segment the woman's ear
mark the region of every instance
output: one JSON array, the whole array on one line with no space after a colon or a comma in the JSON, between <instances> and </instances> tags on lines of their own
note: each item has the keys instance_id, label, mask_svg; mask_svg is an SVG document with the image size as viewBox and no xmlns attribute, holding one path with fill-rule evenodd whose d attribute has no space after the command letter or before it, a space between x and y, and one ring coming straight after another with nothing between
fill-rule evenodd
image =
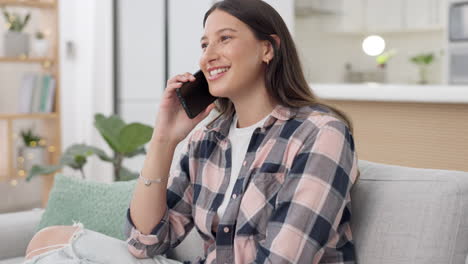
<instances>
[{"instance_id":1,"label":"woman's ear","mask_svg":"<svg viewBox=\"0 0 468 264\"><path fill-rule=\"evenodd\" d=\"M265 41L266 45L266 48L264 54L264 61L268 63L268 62L272 60L274 56L274 50L273 46L270 41ZM281 42L279 37L275 34L271 34L270 36L274 39L279 49L280 42Z\"/></svg>"},{"instance_id":2,"label":"woman's ear","mask_svg":"<svg viewBox=\"0 0 468 264\"><path fill-rule=\"evenodd\" d=\"M275 40L279 49L281 42L281 41L279 37L275 34L271 34L270 36L275 39Z\"/></svg>"}]
</instances>

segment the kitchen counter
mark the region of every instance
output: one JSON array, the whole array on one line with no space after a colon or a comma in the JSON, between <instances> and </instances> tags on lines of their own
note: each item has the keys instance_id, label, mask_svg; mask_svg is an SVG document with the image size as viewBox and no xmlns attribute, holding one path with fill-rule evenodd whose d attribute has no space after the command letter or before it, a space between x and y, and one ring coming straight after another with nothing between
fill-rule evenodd
<instances>
[{"instance_id":1,"label":"kitchen counter","mask_svg":"<svg viewBox=\"0 0 468 264\"><path fill-rule=\"evenodd\" d=\"M312 84L310 86L317 96L346 113L352 121L354 129L353 133L360 159L412 167L446 169L468 171L468 121L468 86L455 86L431 85L425 86L415 85L373 84Z\"/></svg>"},{"instance_id":2,"label":"kitchen counter","mask_svg":"<svg viewBox=\"0 0 468 264\"><path fill-rule=\"evenodd\" d=\"M372 101L395 102L410 102L433 103L443 103L468 104L468 85L421 85L399 84L378 84L374 83L364 84L347 84L342 83L338 84L308 84L317 96L323 99L329 100L350 101Z\"/></svg>"}]
</instances>

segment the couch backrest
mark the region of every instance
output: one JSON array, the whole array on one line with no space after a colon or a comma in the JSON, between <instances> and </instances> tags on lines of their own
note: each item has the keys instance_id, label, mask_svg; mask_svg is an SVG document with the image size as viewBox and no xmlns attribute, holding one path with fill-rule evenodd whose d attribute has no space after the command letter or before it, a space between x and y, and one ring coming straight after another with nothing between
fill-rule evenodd
<instances>
[{"instance_id":1,"label":"couch backrest","mask_svg":"<svg viewBox=\"0 0 468 264\"><path fill-rule=\"evenodd\" d=\"M383 263L388 264L403 264L407 263L416 264L447 264L464 263L468 250L468 172L462 172L441 170L419 169L375 163L361 160L359 166L361 172L360 179L352 189L352 228L355 241L358 263L363 264ZM182 260L192 260L203 255L201 239L194 228L185 240L175 249L169 253L170 257Z\"/></svg>"},{"instance_id":2,"label":"couch backrest","mask_svg":"<svg viewBox=\"0 0 468 264\"><path fill-rule=\"evenodd\" d=\"M360 161L359 166L362 175L352 191L352 227L359 263L364 264L379 263L396 264L408 263L417 264L464 263L468 250L468 173L464 172L440 170L420 169L381 164L364 161Z\"/></svg>"}]
</instances>

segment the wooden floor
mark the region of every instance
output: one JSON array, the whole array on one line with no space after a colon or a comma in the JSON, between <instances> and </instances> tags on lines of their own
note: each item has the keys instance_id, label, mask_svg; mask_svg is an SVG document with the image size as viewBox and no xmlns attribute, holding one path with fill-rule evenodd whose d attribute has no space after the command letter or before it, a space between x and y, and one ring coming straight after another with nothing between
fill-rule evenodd
<instances>
[{"instance_id":1,"label":"wooden floor","mask_svg":"<svg viewBox=\"0 0 468 264\"><path fill-rule=\"evenodd\" d=\"M354 136L359 158L370 161L414 167L468 171L468 104L405 103L390 102L340 101L326 101L331 104L346 112L352 119L354 126Z\"/></svg>"}]
</instances>

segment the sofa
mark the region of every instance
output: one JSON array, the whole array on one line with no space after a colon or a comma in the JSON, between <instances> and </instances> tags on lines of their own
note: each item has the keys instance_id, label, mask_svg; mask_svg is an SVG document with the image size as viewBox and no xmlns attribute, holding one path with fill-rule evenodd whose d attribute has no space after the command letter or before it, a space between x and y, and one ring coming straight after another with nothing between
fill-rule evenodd
<instances>
[{"instance_id":1,"label":"sofa","mask_svg":"<svg viewBox=\"0 0 468 264\"><path fill-rule=\"evenodd\" d=\"M361 176L352 190L352 229L355 240L358 263L367 264L464 264L468 251L468 172L412 168L371 162L360 160L359 165ZM43 213L43 209L34 210L0 215L0 264L14 264L22 262L25 249ZM169 257L180 260L189 260L203 254L199 237L194 229L177 248L168 253Z\"/></svg>"}]
</instances>

